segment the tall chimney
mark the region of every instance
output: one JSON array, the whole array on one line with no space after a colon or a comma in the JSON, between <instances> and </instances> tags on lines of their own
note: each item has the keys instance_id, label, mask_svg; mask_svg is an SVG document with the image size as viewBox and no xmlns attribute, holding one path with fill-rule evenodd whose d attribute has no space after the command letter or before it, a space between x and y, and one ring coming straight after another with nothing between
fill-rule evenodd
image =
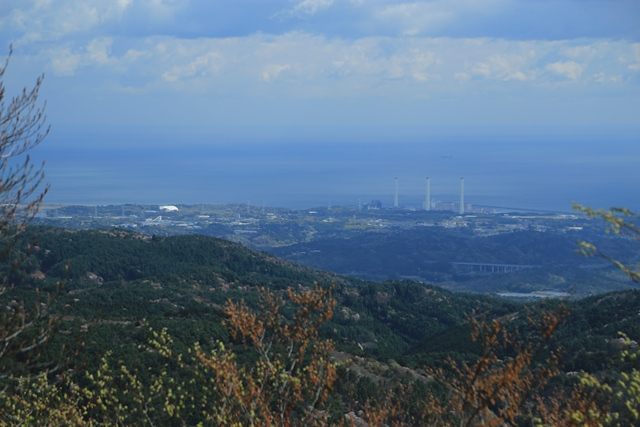
<instances>
[{"instance_id":1,"label":"tall chimney","mask_svg":"<svg viewBox=\"0 0 640 427\"><path fill-rule=\"evenodd\" d=\"M430 211L431 209L431 182L430 177L427 177L426 179L425 198L424 207L426 211Z\"/></svg>"},{"instance_id":2,"label":"tall chimney","mask_svg":"<svg viewBox=\"0 0 640 427\"><path fill-rule=\"evenodd\" d=\"M464 177L460 177L460 194L459 209L459 213L460 215L464 215L465 211L464 190Z\"/></svg>"},{"instance_id":3,"label":"tall chimney","mask_svg":"<svg viewBox=\"0 0 640 427\"><path fill-rule=\"evenodd\" d=\"M398 177L395 177L395 190L394 203L394 207L397 208L399 207L399 186Z\"/></svg>"}]
</instances>

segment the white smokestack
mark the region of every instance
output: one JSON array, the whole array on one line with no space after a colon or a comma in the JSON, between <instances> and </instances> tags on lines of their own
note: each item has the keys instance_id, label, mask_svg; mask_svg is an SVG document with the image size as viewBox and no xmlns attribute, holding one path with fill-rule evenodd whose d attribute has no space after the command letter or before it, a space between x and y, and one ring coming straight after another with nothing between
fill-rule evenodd
<instances>
[{"instance_id":1,"label":"white smokestack","mask_svg":"<svg viewBox=\"0 0 640 427\"><path fill-rule=\"evenodd\" d=\"M460 177L460 194L459 209L459 213L460 215L464 215L465 211L464 190L464 177Z\"/></svg>"},{"instance_id":2,"label":"white smokestack","mask_svg":"<svg viewBox=\"0 0 640 427\"><path fill-rule=\"evenodd\" d=\"M397 208L399 207L399 186L398 177L395 177L395 190L394 203L394 207Z\"/></svg>"},{"instance_id":3,"label":"white smokestack","mask_svg":"<svg viewBox=\"0 0 640 427\"><path fill-rule=\"evenodd\" d=\"M426 178L425 199L424 206L426 211L430 211L431 209L431 183L430 176Z\"/></svg>"}]
</instances>

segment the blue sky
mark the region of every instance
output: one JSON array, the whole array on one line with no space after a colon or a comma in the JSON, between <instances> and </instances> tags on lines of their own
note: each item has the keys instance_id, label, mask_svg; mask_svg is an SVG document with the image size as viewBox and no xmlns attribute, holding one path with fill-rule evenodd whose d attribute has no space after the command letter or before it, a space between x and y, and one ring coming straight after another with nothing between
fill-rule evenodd
<instances>
[{"instance_id":1,"label":"blue sky","mask_svg":"<svg viewBox=\"0 0 640 427\"><path fill-rule=\"evenodd\" d=\"M506 141L527 151L539 140L552 140L564 145L565 151L586 150L586 155L597 152L609 140L625 140L623 158L640 160L636 144L640 128L640 3L636 0L430 0L418 1L350 0L4 0L0 5L0 47L13 43L15 52L6 81L11 89L29 85L41 71L46 75L43 97L47 100L53 147L172 148L237 144L381 144L392 150L395 144L429 144L445 141L463 141L480 153L488 140Z\"/></svg>"}]
</instances>

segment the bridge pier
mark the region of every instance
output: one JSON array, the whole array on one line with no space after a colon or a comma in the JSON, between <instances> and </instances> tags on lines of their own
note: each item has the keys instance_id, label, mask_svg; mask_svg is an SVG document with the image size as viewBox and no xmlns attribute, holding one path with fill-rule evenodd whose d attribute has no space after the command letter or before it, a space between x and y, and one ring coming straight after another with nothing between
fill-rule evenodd
<instances>
[{"instance_id":1,"label":"bridge pier","mask_svg":"<svg viewBox=\"0 0 640 427\"><path fill-rule=\"evenodd\" d=\"M463 268L467 270L467 271L483 273L505 273L514 272L522 270L537 267L534 265L506 264L498 263L489 263L467 262L451 262L450 264L456 267Z\"/></svg>"}]
</instances>

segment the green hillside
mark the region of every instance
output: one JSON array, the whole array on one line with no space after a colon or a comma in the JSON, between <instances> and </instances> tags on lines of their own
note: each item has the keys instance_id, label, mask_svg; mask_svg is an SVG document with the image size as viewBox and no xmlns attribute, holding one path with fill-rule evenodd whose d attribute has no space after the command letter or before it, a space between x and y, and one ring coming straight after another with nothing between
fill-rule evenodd
<instances>
[{"instance_id":1,"label":"green hillside","mask_svg":"<svg viewBox=\"0 0 640 427\"><path fill-rule=\"evenodd\" d=\"M153 238L125 232L80 231L40 228L32 230L27 237L37 249L29 260L26 281L32 285L42 287L62 281L64 288L55 304L64 313L63 327L74 333L81 328L86 331L86 344L91 353L97 353L106 339L110 340L110 348L117 349L133 343L143 321L154 327L166 326L188 346L195 339L205 341L222 334L220 326L220 307L228 298L255 301L258 286L280 291L286 287L309 286L316 283L335 287L334 293L339 303L335 318L325 331L336 340L342 349L367 354L384 359L401 357L403 352L422 340L464 323L466 314L474 310L500 316L515 309L516 305L495 299L453 293L437 288L409 282L370 283L311 270L264 254L251 251L238 244L214 238L195 236L181 236Z\"/></svg>"},{"instance_id":2,"label":"green hillside","mask_svg":"<svg viewBox=\"0 0 640 427\"><path fill-rule=\"evenodd\" d=\"M599 374L616 372L620 348L617 332L624 332L633 340L640 340L640 290L611 293L572 302L548 301L525 304L474 294L457 293L411 281L368 282L313 270L219 239L197 236L152 237L121 231L73 231L51 228L32 228L23 237L28 249L21 257L18 271L5 264L3 269L18 285L1 297L3 306L10 306L20 299L35 305L35 290L53 295L50 311L58 320L53 338L43 346L38 365L76 373L82 386L84 373L97 370L105 353L144 377L156 378L163 368L156 356L145 349L152 332L165 329L173 339L173 351L185 354L196 342L202 349L212 349L216 341L228 343L246 364L256 356L231 339L224 325L226 317L223 307L228 300L243 300L251 307L256 307L261 286L282 295L287 288L302 289L314 286L332 287L337 304L332 319L322 327L320 334L335 341L334 359L341 361L331 411L336 417L363 399L383 400L378 387L382 381L425 381L424 368L447 366L447 359L472 361L479 357L480 346L469 339L469 316L479 319L498 319L523 340L535 333L526 319L567 306L569 314L555 335L552 346L560 351L560 367L570 381L570 372L582 370ZM17 359L3 359L2 372L27 373L30 368ZM423 392L420 385L412 394L417 399Z\"/></svg>"},{"instance_id":3,"label":"green hillside","mask_svg":"<svg viewBox=\"0 0 640 427\"><path fill-rule=\"evenodd\" d=\"M584 258L577 251L577 242L582 239L594 242L603 250L618 259L629 260L632 253L632 242L615 239L602 234L586 232L559 233L528 231L521 231L490 236L478 236L463 230L453 230L436 227L424 227L387 233L363 232L347 236L329 237L270 250L276 255L315 268L372 280L383 280L406 277L436 284L450 289L482 293L491 293L507 291L526 292L541 290L551 290L567 292L580 297L594 293L626 289L630 286L624 275L620 274L601 260ZM456 263L508 264L518 266L525 266L523 270L495 274L472 271Z\"/></svg>"},{"instance_id":4,"label":"green hillside","mask_svg":"<svg viewBox=\"0 0 640 427\"><path fill-rule=\"evenodd\" d=\"M395 359L414 364L418 360L430 360L429 354L441 356L451 351L464 352L467 348L466 316L473 312L492 318L518 312L535 306L524 306L495 298L451 292L435 287L407 281L373 283L316 271L216 238L195 236L152 237L122 231L69 231L51 228L34 228L25 238L33 244L35 251L25 264L29 266L23 279L30 286L50 288L57 282L64 283L54 306L64 315L60 328L66 331L65 340L72 336L81 336L86 347L83 354L95 355L108 346L112 351L127 353L144 337L146 327L167 327L186 347L196 341L205 343L214 338L225 338L220 309L227 299L242 299L255 304L259 286L281 291L288 287L310 286L315 283L333 287L338 304L335 316L324 332L336 341L340 350L384 360ZM636 291L586 299L569 305L572 311L567 330L578 330L581 334L567 333L566 340L575 350L570 360L580 359L580 346L585 346L594 333L601 342L621 330L637 338L640 332L631 315L640 309L640 298ZM80 357L85 363L92 364L92 357Z\"/></svg>"}]
</instances>

